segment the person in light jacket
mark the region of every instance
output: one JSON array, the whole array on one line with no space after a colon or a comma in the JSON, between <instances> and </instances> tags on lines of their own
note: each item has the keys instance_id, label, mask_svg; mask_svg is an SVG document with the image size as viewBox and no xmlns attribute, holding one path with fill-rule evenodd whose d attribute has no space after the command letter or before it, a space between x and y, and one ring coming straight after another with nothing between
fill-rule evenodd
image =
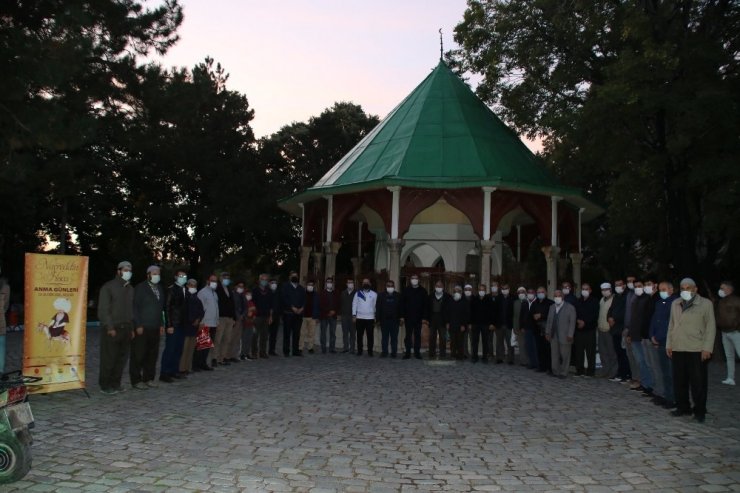
<instances>
[{"instance_id":1,"label":"person in light jacket","mask_svg":"<svg viewBox=\"0 0 740 493\"><path fill-rule=\"evenodd\" d=\"M571 351L575 331L577 316L575 307L571 304L564 301L564 296L562 290L556 290L553 299L554 303L550 305L547 318L545 331L546 339L550 342L551 356L551 363L553 376L560 378L567 378Z\"/></svg>"}]
</instances>

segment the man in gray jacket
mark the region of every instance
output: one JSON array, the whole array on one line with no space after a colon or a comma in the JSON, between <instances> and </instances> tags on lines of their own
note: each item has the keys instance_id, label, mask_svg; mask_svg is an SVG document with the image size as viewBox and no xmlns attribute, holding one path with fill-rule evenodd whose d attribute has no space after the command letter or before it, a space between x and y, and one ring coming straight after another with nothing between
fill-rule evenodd
<instances>
[{"instance_id":1,"label":"man in gray jacket","mask_svg":"<svg viewBox=\"0 0 740 493\"><path fill-rule=\"evenodd\" d=\"M340 299L340 306L341 324L343 340L343 353L347 353L348 351L355 352L355 324L352 315L352 305L356 292L353 278L347 279L345 289L341 292Z\"/></svg>"},{"instance_id":2,"label":"man in gray jacket","mask_svg":"<svg viewBox=\"0 0 740 493\"><path fill-rule=\"evenodd\" d=\"M131 354L129 368L131 384L135 389L144 390L158 386L155 381L156 364L159 353L159 346L160 336L164 335L164 329L167 324L166 319L166 296L165 291L160 282L161 280L160 267L153 265L147 268L147 279L136 286L134 291L133 314L135 330L131 345Z\"/></svg>"},{"instance_id":3,"label":"man in gray jacket","mask_svg":"<svg viewBox=\"0 0 740 493\"><path fill-rule=\"evenodd\" d=\"M98 305L98 318L100 322L101 333L100 348L100 364L99 383L101 392L108 395L112 395L125 390L121 385L121 378L133 331L133 307L134 289L130 282L132 274L132 264L127 261L123 261L118 264L118 272L116 277L103 285L100 291Z\"/></svg>"},{"instance_id":4,"label":"man in gray jacket","mask_svg":"<svg viewBox=\"0 0 740 493\"><path fill-rule=\"evenodd\" d=\"M564 302L564 296L562 290L556 290L553 297L554 302L549 309L546 325L546 339L550 342L551 354L551 362L553 376L560 378L566 378L568 373L571 350L575 331L577 316L575 308L572 304Z\"/></svg>"}]
</instances>

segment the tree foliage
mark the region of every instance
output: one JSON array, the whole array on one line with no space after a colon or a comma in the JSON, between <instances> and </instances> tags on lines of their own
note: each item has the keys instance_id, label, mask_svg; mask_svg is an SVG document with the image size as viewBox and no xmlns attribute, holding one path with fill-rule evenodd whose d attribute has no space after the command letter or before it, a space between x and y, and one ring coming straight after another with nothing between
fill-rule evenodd
<instances>
[{"instance_id":1,"label":"tree foliage","mask_svg":"<svg viewBox=\"0 0 740 493\"><path fill-rule=\"evenodd\" d=\"M605 275L621 275L638 269L660 275L692 275L709 280L740 274L740 159L740 93L738 65L740 58L740 3L727 0L682 1L676 0L609 1L561 0L471 1L454 35L461 48L448 54L460 70L483 75L477 92L521 132L544 139L546 160L565 183L583 188L593 199L607 205L607 214L592 225L588 243L593 245L591 261L606 266Z\"/></svg>"}]
</instances>

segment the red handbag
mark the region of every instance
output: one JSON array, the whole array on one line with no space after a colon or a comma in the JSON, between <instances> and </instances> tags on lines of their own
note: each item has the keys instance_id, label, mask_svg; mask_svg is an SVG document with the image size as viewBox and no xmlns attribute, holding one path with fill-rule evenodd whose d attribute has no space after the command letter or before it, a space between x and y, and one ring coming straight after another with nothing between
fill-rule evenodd
<instances>
[{"instance_id":1,"label":"red handbag","mask_svg":"<svg viewBox=\"0 0 740 493\"><path fill-rule=\"evenodd\" d=\"M214 346L213 342L210 336L209 330L206 326L201 326L196 336L196 350L201 350L213 348Z\"/></svg>"}]
</instances>

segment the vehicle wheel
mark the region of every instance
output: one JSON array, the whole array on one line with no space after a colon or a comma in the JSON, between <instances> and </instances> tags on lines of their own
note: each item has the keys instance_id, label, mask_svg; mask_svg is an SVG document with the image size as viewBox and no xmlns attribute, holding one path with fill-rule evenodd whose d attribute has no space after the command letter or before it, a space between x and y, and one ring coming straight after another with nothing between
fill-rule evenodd
<instances>
[{"instance_id":1,"label":"vehicle wheel","mask_svg":"<svg viewBox=\"0 0 740 493\"><path fill-rule=\"evenodd\" d=\"M30 471L32 459L31 448L31 439L29 431L23 431L11 438L6 436L0 437L0 484L11 483L20 480Z\"/></svg>"}]
</instances>

